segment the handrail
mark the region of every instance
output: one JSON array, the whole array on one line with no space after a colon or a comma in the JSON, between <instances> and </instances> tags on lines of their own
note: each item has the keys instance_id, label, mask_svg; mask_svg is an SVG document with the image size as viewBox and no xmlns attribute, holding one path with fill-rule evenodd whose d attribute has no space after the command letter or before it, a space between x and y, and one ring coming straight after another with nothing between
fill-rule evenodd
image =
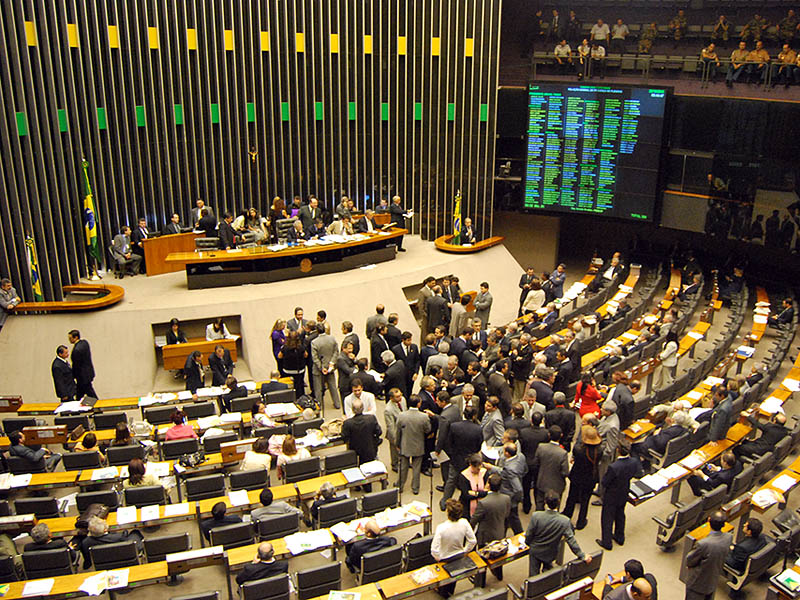
<instances>
[{"instance_id":1,"label":"handrail","mask_svg":"<svg viewBox=\"0 0 800 600\"><path fill-rule=\"evenodd\" d=\"M13 314L22 313L57 312L76 311L88 311L108 307L121 301L124 296L124 288L111 284L78 284L62 286L65 294L74 293L93 293L97 295L91 300L71 301L27 302L21 303L14 307Z\"/></svg>"}]
</instances>

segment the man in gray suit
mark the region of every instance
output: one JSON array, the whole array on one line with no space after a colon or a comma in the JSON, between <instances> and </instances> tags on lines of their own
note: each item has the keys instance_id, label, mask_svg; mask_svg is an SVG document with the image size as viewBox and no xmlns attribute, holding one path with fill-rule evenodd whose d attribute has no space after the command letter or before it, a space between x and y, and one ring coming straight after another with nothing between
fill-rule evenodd
<instances>
[{"instance_id":1,"label":"man in gray suit","mask_svg":"<svg viewBox=\"0 0 800 600\"><path fill-rule=\"evenodd\" d=\"M420 289L418 295L418 302L417 304L421 320L421 325L422 337L429 333L428 322L427 303L427 299L433 297L433 288L436 284L435 277L429 276L424 279L423 285Z\"/></svg>"},{"instance_id":2,"label":"man in gray suit","mask_svg":"<svg viewBox=\"0 0 800 600\"><path fill-rule=\"evenodd\" d=\"M544 500L547 510L538 510L532 513L525 535L525 541L529 548L529 576L535 576L541 571L550 569L557 556L561 539L564 538L572 551L578 558L584 560L587 564L591 563L591 555L585 555L581 549L575 537L573 526L569 518L559 513L560 495L550 489L546 494Z\"/></svg>"},{"instance_id":3,"label":"man in gray suit","mask_svg":"<svg viewBox=\"0 0 800 600\"><path fill-rule=\"evenodd\" d=\"M423 456L425 451L425 440L431 429L430 419L427 415L419 411L419 398L411 397L407 400L408 410L401 413L397 419L397 440L396 444L400 455L400 471L397 486L402 493L408 475L409 465L413 469L411 487L415 495L419 493L420 485L420 476Z\"/></svg>"},{"instance_id":4,"label":"man in gray suit","mask_svg":"<svg viewBox=\"0 0 800 600\"><path fill-rule=\"evenodd\" d=\"M324 392L324 384L327 384L333 403L334 408L339 409L341 405L336 380L336 361L338 354L338 344L333 336L325 332L325 326L321 323L317 323L316 328L318 335L311 341L312 369L312 374L314 381L314 388L316 400L321 407L323 406Z\"/></svg>"},{"instance_id":5,"label":"man in gray suit","mask_svg":"<svg viewBox=\"0 0 800 600\"><path fill-rule=\"evenodd\" d=\"M489 284L483 281L480 285L480 290L477 294L474 301L475 311L474 317L480 321L484 330L488 326L491 307L494 299L489 291Z\"/></svg>"},{"instance_id":6,"label":"man in gray suit","mask_svg":"<svg viewBox=\"0 0 800 600\"><path fill-rule=\"evenodd\" d=\"M385 306L379 303L376 307L376 314L369 317L366 322L366 340L370 342L377 329L378 325L387 325L389 320L384 316Z\"/></svg>"},{"instance_id":7,"label":"man in gray suit","mask_svg":"<svg viewBox=\"0 0 800 600\"><path fill-rule=\"evenodd\" d=\"M424 375L431 375L433 367L438 367L443 370L447 369L450 346L448 342L440 342L437 348L438 354L431 356L428 360Z\"/></svg>"},{"instance_id":8,"label":"man in gray suit","mask_svg":"<svg viewBox=\"0 0 800 600\"><path fill-rule=\"evenodd\" d=\"M495 540L504 539L506 531L506 521L509 516L511 508L511 500L507 495L499 493L502 482L501 476L496 473L492 473L487 480L489 492L484 498L478 500L476 509L470 520L470 524L476 532L477 544L479 548ZM498 580L503 580L502 566L490 570Z\"/></svg>"},{"instance_id":9,"label":"man in gray suit","mask_svg":"<svg viewBox=\"0 0 800 600\"><path fill-rule=\"evenodd\" d=\"M450 310L446 301L442 294L442 288L436 284L432 290L432 296L425 298L426 328L425 334L434 332L437 326L444 327L447 331L450 321Z\"/></svg>"},{"instance_id":10,"label":"man in gray suit","mask_svg":"<svg viewBox=\"0 0 800 600\"><path fill-rule=\"evenodd\" d=\"M604 600L652 600L652 595L653 591L650 582L644 577L635 579L632 583L621 585L604 596Z\"/></svg>"},{"instance_id":11,"label":"man in gray suit","mask_svg":"<svg viewBox=\"0 0 800 600\"><path fill-rule=\"evenodd\" d=\"M522 481L527 472L527 463L524 456L517 450L518 442L510 440L503 444L503 450L496 467L500 469L501 483L500 492L510 498L511 503L509 516L506 522L515 535L521 533L523 529L518 513L518 505L523 500Z\"/></svg>"},{"instance_id":12,"label":"man in gray suit","mask_svg":"<svg viewBox=\"0 0 800 600\"><path fill-rule=\"evenodd\" d=\"M544 509L546 493L551 492L557 495L559 502L566 485L566 478L569 472L568 453L561 447L560 442L562 432L560 426L554 425L548 428L549 443L539 443L532 464L532 469L536 474L534 495L536 510L540 511Z\"/></svg>"},{"instance_id":13,"label":"man in gray suit","mask_svg":"<svg viewBox=\"0 0 800 600\"><path fill-rule=\"evenodd\" d=\"M601 481L610 464L615 460L620 437L620 423L617 413L617 406L615 402L611 400L606 400L601 407L601 418L597 429L602 441L601 448L602 454L598 468L599 480ZM598 483L598 496L603 497L603 486ZM596 500L591 504L596 505L602 505L601 500Z\"/></svg>"},{"instance_id":14,"label":"man in gray suit","mask_svg":"<svg viewBox=\"0 0 800 600\"><path fill-rule=\"evenodd\" d=\"M112 243L112 253L123 278L126 268L129 264L134 275L140 273L140 265L142 260L142 256L132 252L132 248L130 238L131 229L127 225L122 227L120 233L115 236Z\"/></svg>"},{"instance_id":15,"label":"man in gray suit","mask_svg":"<svg viewBox=\"0 0 800 600\"><path fill-rule=\"evenodd\" d=\"M709 517L710 533L696 544L694 548L686 555L686 565L687 569L684 582L686 587L685 600L711 600L717 587L719 578L723 571L724 563L732 543L732 533L723 533L722 529L725 523L725 518L722 512L717 511Z\"/></svg>"},{"instance_id":16,"label":"man in gray suit","mask_svg":"<svg viewBox=\"0 0 800 600\"><path fill-rule=\"evenodd\" d=\"M309 231L314 224L316 223L317 219L321 219L322 215L320 210L318 207L318 199L313 197L312 197L309 204L302 206L299 211L298 217L302 224L304 231Z\"/></svg>"},{"instance_id":17,"label":"man in gray suit","mask_svg":"<svg viewBox=\"0 0 800 600\"><path fill-rule=\"evenodd\" d=\"M484 416L481 421L481 427L484 441L489 447L502 446L502 439L505 429L502 416L498 407L499 401L496 397L492 396L486 400Z\"/></svg>"},{"instance_id":18,"label":"man in gray suit","mask_svg":"<svg viewBox=\"0 0 800 600\"><path fill-rule=\"evenodd\" d=\"M452 448L449 442L449 433L450 425L462 419L462 411L459 404L453 402L454 398L448 395L445 402L443 397L440 399L437 395L437 405L442 409L440 414L437 416L438 420L437 438L435 448L438 457L443 450L449 458ZM447 482L449 474L450 464L450 460L443 462L440 461L441 467L442 485L440 491L444 491L443 485Z\"/></svg>"},{"instance_id":19,"label":"man in gray suit","mask_svg":"<svg viewBox=\"0 0 800 600\"><path fill-rule=\"evenodd\" d=\"M400 462L397 444L397 420L401 413L407 410L406 402L401 391L396 388L391 388L388 392L388 401L384 411L384 415L386 430L386 438L389 444L392 471L398 472Z\"/></svg>"}]
</instances>

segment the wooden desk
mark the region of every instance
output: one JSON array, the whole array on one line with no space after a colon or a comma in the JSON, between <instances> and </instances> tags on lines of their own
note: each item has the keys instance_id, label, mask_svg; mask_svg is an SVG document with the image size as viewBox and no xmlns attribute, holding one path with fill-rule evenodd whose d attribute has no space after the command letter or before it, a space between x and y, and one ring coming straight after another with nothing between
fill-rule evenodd
<instances>
[{"instance_id":1,"label":"wooden desk","mask_svg":"<svg viewBox=\"0 0 800 600\"><path fill-rule=\"evenodd\" d=\"M64 294L72 294L91 295L91 299L74 301L28 302L22 302L14 307L13 314L49 312L90 311L108 307L121 301L124 296L124 288L111 284L78 284L63 286Z\"/></svg>"},{"instance_id":2,"label":"wooden desk","mask_svg":"<svg viewBox=\"0 0 800 600\"><path fill-rule=\"evenodd\" d=\"M444 252L455 253L472 253L479 252L488 248L504 242L504 236L493 236L477 242L471 245L460 245L452 244L453 234L441 236L435 239L434 243L436 249Z\"/></svg>"},{"instance_id":3,"label":"wooden desk","mask_svg":"<svg viewBox=\"0 0 800 600\"><path fill-rule=\"evenodd\" d=\"M107 520L110 531L116 531L136 528L146 526L161 525L174 522L191 520L196 517L196 511L195 502L190 502L187 512L181 514L168 516L165 513L167 506L163 505L159 506L159 518L146 521L142 520L142 516L141 509L137 509L136 521L119 525L117 522L117 511L109 512ZM74 516L38 520L38 522L47 524L54 538L76 535L77 533L75 526L76 517Z\"/></svg>"},{"instance_id":4,"label":"wooden desk","mask_svg":"<svg viewBox=\"0 0 800 600\"><path fill-rule=\"evenodd\" d=\"M581 368L585 369L599 363L610 355L609 350L614 344L608 343L603 346L583 355L581 359ZM616 338L619 343L617 347L621 348L631 343L638 338L641 332L635 329L630 329Z\"/></svg>"},{"instance_id":5,"label":"wooden desk","mask_svg":"<svg viewBox=\"0 0 800 600\"><path fill-rule=\"evenodd\" d=\"M291 247L275 252L264 246L226 251L218 250L203 252L179 252L168 255L165 262L186 267L188 289L231 286L249 283L265 283L341 271L356 268L365 264L384 262L396 258L396 245L401 237L409 232L405 229L392 228L385 232L377 232L357 240L334 244Z\"/></svg>"},{"instance_id":6,"label":"wooden desk","mask_svg":"<svg viewBox=\"0 0 800 600\"><path fill-rule=\"evenodd\" d=\"M649 435L657 426L647 419L639 419L623 431L623 434L631 441L636 441Z\"/></svg>"},{"instance_id":7,"label":"wooden desk","mask_svg":"<svg viewBox=\"0 0 800 600\"><path fill-rule=\"evenodd\" d=\"M704 338L711 325L707 322L700 321L693 327L691 331L684 336L679 342L678 355L682 356L688 352L693 357L694 347L699 341Z\"/></svg>"},{"instance_id":8,"label":"wooden desk","mask_svg":"<svg viewBox=\"0 0 800 600\"><path fill-rule=\"evenodd\" d=\"M195 351L199 351L203 354L202 363L208 366L208 359L218 344L230 352L231 358L235 363L238 358L236 344L236 338L231 338L209 341L204 338L190 338L187 343L166 345L161 348L162 352L163 366L165 370L176 370L183 369L187 359L190 354Z\"/></svg>"},{"instance_id":9,"label":"wooden desk","mask_svg":"<svg viewBox=\"0 0 800 600\"><path fill-rule=\"evenodd\" d=\"M469 553L469 557L475 562L476 567L452 579L442 565L444 563L437 563L409 572L400 574L380 581L378 585L383 595L386 600L393 600L401 597L414 595L426 592L443 584L466 578L485 570L487 565L475 551ZM430 581L421 585L414 582L411 574L428 568L433 571L436 576Z\"/></svg>"},{"instance_id":10,"label":"wooden desk","mask_svg":"<svg viewBox=\"0 0 800 600\"><path fill-rule=\"evenodd\" d=\"M185 252L193 252L195 248L195 240L199 237L205 237L205 233L191 232L148 238L141 241L144 252L144 258L147 270L147 277L182 270L182 265L171 263L166 263L166 258L170 253Z\"/></svg>"},{"instance_id":11,"label":"wooden desk","mask_svg":"<svg viewBox=\"0 0 800 600\"><path fill-rule=\"evenodd\" d=\"M360 594L361 600L384 600L378 587L377 583L371 583L366 585L349 588L343 591L350 593L355 593ZM328 600L328 594L312 599L313 600Z\"/></svg>"}]
</instances>

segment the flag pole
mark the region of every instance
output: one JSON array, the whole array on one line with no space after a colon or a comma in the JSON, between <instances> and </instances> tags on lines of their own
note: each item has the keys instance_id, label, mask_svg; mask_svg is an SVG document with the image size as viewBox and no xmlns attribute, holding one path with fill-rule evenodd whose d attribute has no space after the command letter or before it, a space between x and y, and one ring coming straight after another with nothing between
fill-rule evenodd
<instances>
[{"instance_id":1,"label":"flag pole","mask_svg":"<svg viewBox=\"0 0 800 600\"><path fill-rule=\"evenodd\" d=\"M85 191L84 198L84 216L87 241L87 273L91 273L88 279L91 281L98 281L102 279L97 270L97 263L100 259L97 248L96 233L94 234L95 240L90 235L90 226L96 229L96 216L92 196L91 186L89 181L88 170L89 164L85 157L81 157L81 164L84 174ZM93 248L96 252L91 252Z\"/></svg>"}]
</instances>

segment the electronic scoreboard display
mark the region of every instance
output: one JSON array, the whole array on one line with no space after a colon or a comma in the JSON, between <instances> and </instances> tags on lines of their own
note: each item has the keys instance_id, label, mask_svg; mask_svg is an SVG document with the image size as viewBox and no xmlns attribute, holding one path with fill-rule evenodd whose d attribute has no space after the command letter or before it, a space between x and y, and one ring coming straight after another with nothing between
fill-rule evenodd
<instances>
[{"instance_id":1,"label":"electronic scoreboard display","mask_svg":"<svg viewBox=\"0 0 800 600\"><path fill-rule=\"evenodd\" d=\"M559 211L650 221L654 220L668 89L643 87L547 83L529 86L526 172L523 208Z\"/></svg>"}]
</instances>

